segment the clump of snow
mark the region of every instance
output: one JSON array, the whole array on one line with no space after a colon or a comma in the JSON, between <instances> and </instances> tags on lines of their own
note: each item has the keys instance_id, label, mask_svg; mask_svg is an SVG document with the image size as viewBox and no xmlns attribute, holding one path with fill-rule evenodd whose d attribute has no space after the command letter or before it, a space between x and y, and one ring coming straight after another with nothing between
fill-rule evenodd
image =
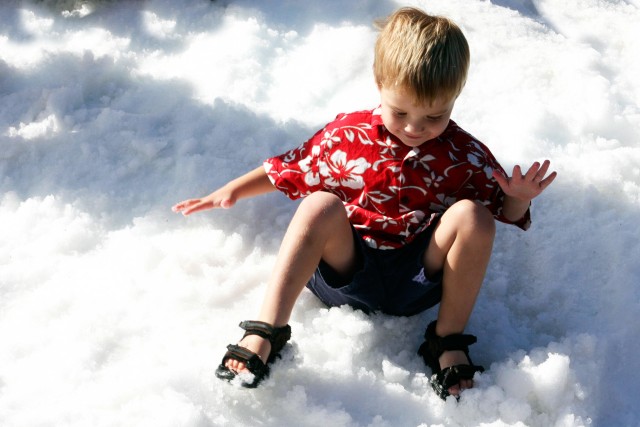
<instances>
[{"instance_id":1,"label":"clump of snow","mask_svg":"<svg viewBox=\"0 0 640 427\"><path fill-rule=\"evenodd\" d=\"M467 34L473 55L469 79L452 117L487 144L506 168L549 157L560 176L533 206L533 227L527 233L500 224L490 267L468 330L480 339L470 350L474 361L488 368L459 400L440 401L428 384L429 371L416 353L434 310L409 318L364 314L346 307L327 310L310 293L303 292L292 318L293 338L261 388L250 391L218 381L213 374L228 344L240 339L239 321L255 317L283 233L296 205L277 193L239 203L235 208L183 218L170 212L171 204L188 197L204 195L268 158L300 143L340 112L376 106L377 96L370 67L375 32L370 23L402 5L398 1L300 2L149 0L145 2L3 2L0 6L0 395L0 424L8 426L71 425L235 426L239 425L432 426L614 426L638 424L639 325L636 318L640 308L640 243L637 220L640 210L640 86L638 82L640 5L635 1L417 0L406 2L455 19Z\"/></svg>"}]
</instances>

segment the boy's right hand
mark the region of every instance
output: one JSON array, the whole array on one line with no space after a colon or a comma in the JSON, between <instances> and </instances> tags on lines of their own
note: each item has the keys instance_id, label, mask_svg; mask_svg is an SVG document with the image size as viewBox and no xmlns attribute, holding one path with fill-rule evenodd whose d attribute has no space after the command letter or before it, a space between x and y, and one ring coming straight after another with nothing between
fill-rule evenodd
<instances>
[{"instance_id":1,"label":"boy's right hand","mask_svg":"<svg viewBox=\"0 0 640 427\"><path fill-rule=\"evenodd\" d=\"M173 206L172 210L177 213L181 213L186 216L192 213L210 209L221 208L228 209L235 205L236 201L244 198L275 191L275 188L268 177L263 166L259 167L232 181L205 197L201 198L185 200Z\"/></svg>"},{"instance_id":2,"label":"boy's right hand","mask_svg":"<svg viewBox=\"0 0 640 427\"><path fill-rule=\"evenodd\" d=\"M221 208L227 209L232 207L235 203L235 201L230 194L220 189L203 198L190 199L181 202L173 206L172 210L177 213L181 213L185 216L201 211L210 209Z\"/></svg>"}]
</instances>

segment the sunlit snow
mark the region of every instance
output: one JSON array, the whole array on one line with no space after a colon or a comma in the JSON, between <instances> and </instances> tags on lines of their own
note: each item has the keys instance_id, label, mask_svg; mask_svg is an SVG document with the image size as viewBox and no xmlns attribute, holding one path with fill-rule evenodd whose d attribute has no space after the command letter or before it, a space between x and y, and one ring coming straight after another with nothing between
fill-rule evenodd
<instances>
[{"instance_id":1,"label":"sunlit snow","mask_svg":"<svg viewBox=\"0 0 640 427\"><path fill-rule=\"evenodd\" d=\"M497 0L345 1L171 0L78 2L9 0L0 4L0 426L359 426L633 426L639 424L640 301L640 3L636 0ZM240 339L239 321L255 317L282 235L297 204L278 193L240 202L235 208L183 217L169 210L179 200L206 194L271 157L299 144L339 113L375 107L379 101L371 70L375 31L371 22L408 3L455 19L465 31L473 53L469 80L454 109L453 120L487 144L506 169L549 157L560 176L533 205L533 227L526 232L500 224L491 266L467 331L480 339L471 349L474 361L488 369L459 400L440 401L427 384L428 370L415 353L435 309L410 318L363 314L346 307L328 310L309 293L304 292L292 316L293 339L261 388L250 391L216 380L214 373L227 345Z\"/></svg>"}]
</instances>

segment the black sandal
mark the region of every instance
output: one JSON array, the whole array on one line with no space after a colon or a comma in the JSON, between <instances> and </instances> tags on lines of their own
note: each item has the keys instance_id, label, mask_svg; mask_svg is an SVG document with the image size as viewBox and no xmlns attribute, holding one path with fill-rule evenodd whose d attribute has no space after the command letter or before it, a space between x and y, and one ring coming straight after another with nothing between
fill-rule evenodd
<instances>
[{"instance_id":1,"label":"black sandal","mask_svg":"<svg viewBox=\"0 0 640 427\"><path fill-rule=\"evenodd\" d=\"M425 333L425 341L418 350L418 354L422 356L426 365L431 368L432 372L430 383L437 395L444 400L450 395L448 389L457 384L463 379L473 379L475 372L484 372L484 367L478 365L474 365L469 356L468 346L473 344L478 340L474 335L454 334L443 337L438 337L435 331L436 325L436 320L429 324ZM440 369L439 358L445 351L452 351L454 350L463 351L468 359L469 364L451 366L444 369Z\"/></svg>"},{"instance_id":2,"label":"black sandal","mask_svg":"<svg viewBox=\"0 0 640 427\"><path fill-rule=\"evenodd\" d=\"M221 363L216 371L216 376L221 379L229 381L233 380L238 374L225 366L226 360L233 359L239 361L245 364L250 373L254 375L251 382L241 381L241 386L248 388L256 388L260 382L269 375L269 365L275 361L283 347L289 340L291 336L291 329L289 325L277 328L267 323L259 321L243 321L238 325L246 331L243 338L249 335L257 335L270 341L271 345L271 350L266 364L262 361L258 355L241 346L232 344L227 347L228 350L224 356Z\"/></svg>"}]
</instances>

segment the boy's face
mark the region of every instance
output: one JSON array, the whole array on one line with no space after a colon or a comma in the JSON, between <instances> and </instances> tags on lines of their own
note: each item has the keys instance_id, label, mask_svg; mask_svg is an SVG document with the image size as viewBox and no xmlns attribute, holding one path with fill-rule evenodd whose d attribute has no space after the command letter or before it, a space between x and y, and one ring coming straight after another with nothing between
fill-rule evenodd
<instances>
[{"instance_id":1,"label":"boy's face","mask_svg":"<svg viewBox=\"0 0 640 427\"><path fill-rule=\"evenodd\" d=\"M385 127L403 143L410 147L417 147L429 140L440 136L447 127L456 98L447 101L437 100L430 104L415 105L411 96L401 89L389 89L381 86L380 91L382 112L381 116Z\"/></svg>"}]
</instances>

